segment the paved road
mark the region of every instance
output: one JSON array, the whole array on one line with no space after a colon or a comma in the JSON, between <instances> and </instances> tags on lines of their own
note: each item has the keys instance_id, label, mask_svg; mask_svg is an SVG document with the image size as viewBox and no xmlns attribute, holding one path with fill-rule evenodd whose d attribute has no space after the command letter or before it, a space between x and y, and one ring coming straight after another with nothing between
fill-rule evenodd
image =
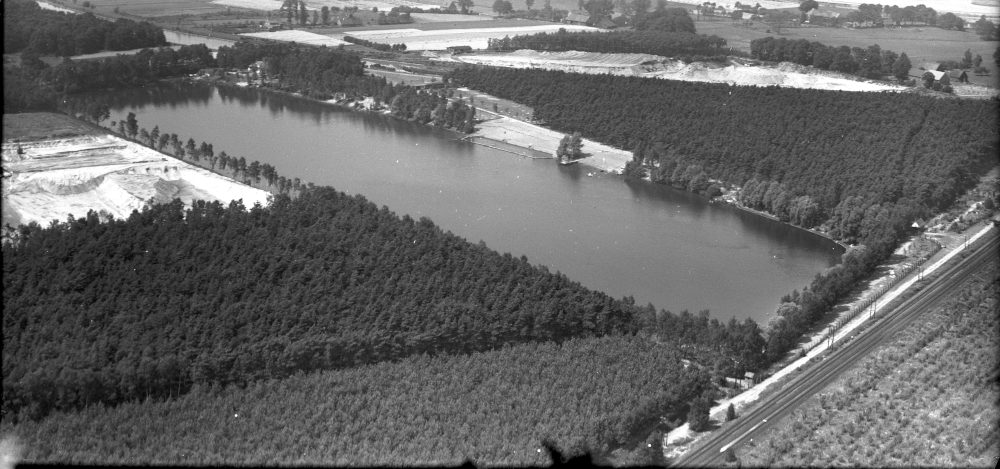
<instances>
[{"instance_id":1,"label":"paved road","mask_svg":"<svg viewBox=\"0 0 1000 469\"><path fill-rule=\"evenodd\" d=\"M931 310L967 279L979 271L989 262L995 262L1000 252L1000 243L997 239L997 230L993 229L983 237L986 241L959 263L942 272L928 285L889 314L879 319L850 342L830 354L820 362L803 372L778 393L768 398L755 408L751 409L732 422L708 435L700 445L674 462L673 466L694 467L720 466L724 463L722 451L730 447L735 447L769 428L813 395L823 389L862 358L909 325L923 313Z\"/></svg>"}]
</instances>

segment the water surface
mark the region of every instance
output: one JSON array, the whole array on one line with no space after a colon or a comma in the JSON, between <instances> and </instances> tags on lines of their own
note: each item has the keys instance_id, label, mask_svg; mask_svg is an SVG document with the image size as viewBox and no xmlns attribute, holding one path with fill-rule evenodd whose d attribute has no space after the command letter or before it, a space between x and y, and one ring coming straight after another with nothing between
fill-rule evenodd
<instances>
[{"instance_id":1,"label":"water surface","mask_svg":"<svg viewBox=\"0 0 1000 469\"><path fill-rule=\"evenodd\" d=\"M750 317L765 323L783 295L807 285L816 273L837 263L842 250L832 240L722 204L710 203L705 197L603 173L588 178L593 169L578 165L558 166L551 160L532 160L461 141L457 133L290 96L245 89L186 84L162 85L96 95L112 106L112 120L123 119L128 112L136 112L140 127L178 134L181 139L213 143L215 151L272 164L281 175L364 195L368 200L414 218L426 216L443 228L476 243L481 240L497 251L527 256L530 262L558 270L586 286L618 297L633 296L637 302L675 311L709 309L721 319Z\"/></svg>"}]
</instances>

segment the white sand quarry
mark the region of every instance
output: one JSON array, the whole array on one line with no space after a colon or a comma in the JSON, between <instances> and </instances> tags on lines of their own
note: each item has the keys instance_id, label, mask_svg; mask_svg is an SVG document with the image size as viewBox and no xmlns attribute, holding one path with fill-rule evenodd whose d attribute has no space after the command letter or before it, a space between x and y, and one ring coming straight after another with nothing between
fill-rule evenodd
<instances>
[{"instance_id":1,"label":"white sand quarry","mask_svg":"<svg viewBox=\"0 0 1000 469\"><path fill-rule=\"evenodd\" d=\"M178 197L189 206L193 200L221 201L227 204L232 200L242 199L247 208L256 203L267 204L268 192L237 183L227 178L168 156L141 145L108 135L45 140L25 143L6 143L2 144L3 178L2 184L4 221L18 223L36 222L45 226L53 219L65 221L68 215L83 217L90 210L103 211L117 218L126 218L135 210L141 209L149 199L164 203ZM18 145L24 154L17 154Z\"/></svg>"},{"instance_id":2,"label":"white sand quarry","mask_svg":"<svg viewBox=\"0 0 1000 469\"><path fill-rule=\"evenodd\" d=\"M402 43L406 44L408 50L443 50L451 46L469 46L475 49L487 49L488 39L501 39L507 36L526 35L544 32L552 33L562 29L569 31L595 31L599 29L586 26L554 24L546 25L514 27L432 30L426 31L410 28L375 30L352 31L345 34L358 38L385 44L393 44ZM337 34L332 37L342 37L344 34Z\"/></svg>"},{"instance_id":3,"label":"white sand quarry","mask_svg":"<svg viewBox=\"0 0 1000 469\"><path fill-rule=\"evenodd\" d=\"M319 46L324 45L332 47L349 44L348 42L323 35L297 30L284 30L280 31L268 32L245 33L240 36L246 36L288 42L293 42Z\"/></svg>"},{"instance_id":4,"label":"white sand quarry","mask_svg":"<svg viewBox=\"0 0 1000 469\"><path fill-rule=\"evenodd\" d=\"M731 64L726 65L697 62L689 64L659 56L644 54L611 54L571 51L567 52L542 52L530 50L519 50L509 54L467 54L452 56L441 55L435 60L450 61L515 68L534 68L581 73L590 73L648 77L687 81L694 81L759 86L775 86L863 92L901 91L907 88L884 83L864 81L834 72L819 70L786 62L774 66Z\"/></svg>"}]
</instances>

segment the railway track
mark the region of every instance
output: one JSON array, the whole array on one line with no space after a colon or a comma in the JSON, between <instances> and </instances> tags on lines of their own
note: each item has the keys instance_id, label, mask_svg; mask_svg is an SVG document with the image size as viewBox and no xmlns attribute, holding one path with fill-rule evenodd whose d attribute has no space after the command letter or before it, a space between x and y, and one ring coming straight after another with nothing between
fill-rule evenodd
<instances>
[{"instance_id":1,"label":"railway track","mask_svg":"<svg viewBox=\"0 0 1000 469\"><path fill-rule=\"evenodd\" d=\"M812 396L823 389L880 345L908 326L925 312L932 310L956 288L990 262L995 262L1000 254L1000 244L997 239L997 230L992 230L981 244L964 259L942 272L919 292L836 350L830 353L820 362L806 369L783 389L754 408L747 411L736 420L710 434L703 443L671 464L676 467L699 467L720 466L724 464L723 453L727 448L734 448L752 438L754 432L762 432L770 428Z\"/></svg>"}]
</instances>

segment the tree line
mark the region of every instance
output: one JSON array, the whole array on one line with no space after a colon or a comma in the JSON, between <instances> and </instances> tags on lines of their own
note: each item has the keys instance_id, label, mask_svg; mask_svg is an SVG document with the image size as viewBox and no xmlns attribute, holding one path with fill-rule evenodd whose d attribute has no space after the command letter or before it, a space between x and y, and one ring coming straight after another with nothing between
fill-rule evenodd
<instances>
[{"instance_id":1,"label":"tree line","mask_svg":"<svg viewBox=\"0 0 1000 469\"><path fill-rule=\"evenodd\" d=\"M343 38L344 41L368 47L379 51L388 52L390 51L395 52L401 52L406 50L406 43L392 44L385 44L357 38L352 36L345 35Z\"/></svg>"},{"instance_id":2,"label":"tree line","mask_svg":"<svg viewBox=\"0 0 1000 469\"><path fill-rule=\"evenodd\" d=\"M791 40L784 38L767 37L752 40L750 44L751 58L776 62L787 61L806 66L812 66L818 69L853 74L870 79L881 79L886 76L892 76L901 81L906 80L912 65L906 53L898 54L890 50L883 50L876 44L866 48L845 46L831 47L815 41L811 42L805 39Z\"/></svg>"},{"instance_id":3,"label":"tree line","mask_svg":"<svg viewBox=\"0 0 1000 469\"><path fill-rule=\"evenodd\" d=\"M42 9L34 0L11 0L4 2L4 54L10 54L28 50L40 55L50 55L69 56L94 53L104 50L119 51L167 45L162 29L146 21L136 22L128 19L120 18L112 22L100 19L88 12L79 15Z\"/></svg>"},{"instance_id":4,"label":"tree line","mask_svg":"<svg viewBox=\"0 0 1000 469\"><path fill-rule=\"evenodd\" d=\"M610 53L641 53L665 56L716 56L728 51L724 48L726 40L716 36L701 35L685 32L669 32L656 30L595 32L586 31L568 32L562 29L555 33L541 33L530 35L519 35L512 38L489 39L488 49L502 51L525 49L544 51L576 51Z\"/></svg>"}]
</instances>

